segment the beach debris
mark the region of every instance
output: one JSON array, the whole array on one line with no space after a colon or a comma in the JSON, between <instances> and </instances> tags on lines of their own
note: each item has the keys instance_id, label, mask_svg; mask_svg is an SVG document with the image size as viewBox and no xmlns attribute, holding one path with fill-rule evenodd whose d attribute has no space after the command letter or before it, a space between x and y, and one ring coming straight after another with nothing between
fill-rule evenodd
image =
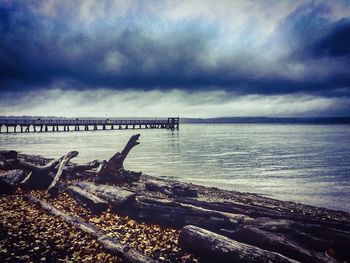
<instances>
[{"instance_id":1,"label":"beach debris","mask_svg":"<svg viewBox=\"0 0 350 263\"><path fill-rule=\"evenodd\" d=\"M114 185L113 186L109 185L92 183L92 182L81 181L77 181L72 184L74 186L86 191L99 197L107 201L111 206L114 210L118 210L118 208L124 205L128 204L135 199L136 194L135 193Z\"/></svg>"},{"instance_id":2,"label":"beach debris","mask_svg":"<svg viewBox=\"0 0 350 263\"><path fill-rule=\"evenodd\" d=\"M168 182L152 180L148 180L145 184L146 189L150 191L157 191L169 197L198 197L198 195L196 191L187 184L182 183L178 182Z\"/></svg>"},{"instance_id":3,"label":"beach debris","mask_svg":"<svg viewBox=\"0 0 350 263\"><path fill-rule=\"evenodd\" d=\"M85 207L91 210L93 213L98 214L102 212L107 210L108 206L108 203L102 199L95 195L83 189L73 185L69 185L66 189L69 194L80 203Z\"/></svg>"},{"instance_id":4,"label":"beach debris","mask_svg":"<svg viewBox=\"0 0 350 263\"><path fill-rule=\"evenodd\" d=\"M135 200L118 211L122 215L126 215L130 217L148 222L179 228L189 224L194 224L208 229L219 230L222 228L235 228L238 223L237 219L241 220L241 215L237 215L210 210L186 204L182 204L168 199L154 198L142 196L136 196Z\"/></svg>"},{"instance_id":5,"label":"beach debris","mask_svg":"<svg viewBox=\"0 0 350 263\"><path fill-rule=\"evenodd\" d=\"M86 164L78 165L71 163L70 160L78 155L78 151L71 151L57 160L47 159L43 157L24 155L19 158L19 154L15 151L0 151L0 170L12 170L19 169L24 171L28 174L19 184L22 188L30 190L34 189L38 189L42 190L47 189L47 193L52 197L57 197L60 190L60 183L61 179L68 178L72 179L77 178L83 173L86 172L87 177L94 178L95 182L104 183L121 184L126 183L130 184L139 180L142 173L130 171L124 169L124 161L132 148L139 144L138 140L141 134L136 134L131 137L122 151L117 153L111 157L109 161L94 161Z\"/></svg>"},{"instance_id":6,"label":"beach debris","mask_svg":"<svg viewBox=\"0 0 350 263\"><path fill-rule=\"evenodd\" d=\"M18 184L25 178L25 172L22 170L10 170L12 171L8 171L0 176L0 194L12 194L14 193L16 189Z\"/></svg>"},{"instance_id":7,"label":"beach debris","mask_svg":"<svg viewBox=\"0 0 350 263\"><path fill-rule=\"evenodd\" d=\"M82 221L63 212L57 209L53 206L31 195L25 195L25 198L29 201L40 206L44 210L53 215L59 217L65 221L71 224L75 227L88 234L95 238L96 238L97 242L107 250L114 255L119 256L126 260L128 262L138 263L155 262L151 259L140 252L136 250L123 245L115 239L109 237L103 232L91 224L83 222Z\"/></svg>"},{"instance_id":8,"label":"beach debris","mask_svg":"<svg viewBox=\"0 0 350 263\"><path fill-rule=\"evenodd\" d=\"M181 229L179 239L179 244L182 248L211 262L221 262L225 263L238 262L262 263L267 262L290 263L294 263L298 262L294 260L277 253L261 249L257 247L238 242L234 240L199 227L191 225L188 225Z\"/></svg>"},{"instance_id":9,"label":"beach debris","mask_svg":"<svg viewBox=\"0 0 350 263\"><path fill-rule=\"evenodd\" d=\"M100 183L112 183L114 184L129 183L135 182L139 180L142 173L140 172L135 172L129 171L124 169L124 162L127 156L132 149L139 144L139 140L140 134L132 135L127 143L124 148L120 153L118 152L110 158L108 162L101 166L97 174L98 179L96 180Z\"/></svg>"},{"instance_id":10,"label":"beach debris","mask_svg":"<svg viewBox=\"0 0 350 263\"><path fill-rule=\"evenodd\" d=\"M320 252L312 251L304 246L296 242L291 238L284 231L276 233L267 231L254 226L247 225L236 231L233 231L227 235L235 240L258 247L264 249L280 253L288 257L293 258L301 262L307 262L311 263L316 261L321 262L336 262L335 258L327 258L324 254ZM289 229L290 233L294 230Z\"/></svg>"},{"instance_id":11,"label":"beach debris","mask_svg":"<svg viewBox=\"0 0 350 263\"><path fill-rule=\"evenodd\" d=\"M65 166L70 160L78 155L78 152L76 151L72 151L68 153L62 158L62 159L60 163L56 174L53 180L48 188L46 192L52 197L57 197L57 196L59 193L59 189L58 184L60 180Z\"/></svg>"},{"instance_id":12,"label":"beach debris","mask_svg":"<svg viewBox=\"0 0 350 263\"><path fill-rule=\"evenodd\" d=\"M113 255L106 250L91 236L81 231L59 217L53 216L45 212L37 206L25 200L23 195L19 189L14 195L0 195L0 212L1 216L0 227L0 262L75 262L84 260L88 262L122 262L122 258ZM64 200L67 204L67 196L63 193ZM52 201L57 201L57 199L49 199ZM46 196L44 192L41 196Z\"/></svg>"}]
</instances>

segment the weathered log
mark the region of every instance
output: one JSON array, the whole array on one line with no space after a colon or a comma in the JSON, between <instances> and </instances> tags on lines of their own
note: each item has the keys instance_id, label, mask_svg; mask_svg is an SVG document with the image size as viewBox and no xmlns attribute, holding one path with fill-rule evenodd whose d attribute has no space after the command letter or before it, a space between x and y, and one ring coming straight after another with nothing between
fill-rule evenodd
<instances>
[{"instance_id":1,"label":"weathered log","mask_svg":"<svg viewBox=\"0 0 350 263\"><path fill-rule=\"evenodd\" d=\"M20 159L18 153L15 151L11 150L9 151L1 151L0 154L0 169L5 170L10 170L19 169L35 173L37 172L39 173L55 167L59 161L59 160L48 162L46 165L36 165L32 163L34 162L29 162L25 160ZM37 163L38 161L39 156L33 156L33 158ZM44 162L48 159L43 158L39 158L41 162ZM27 160L29 156L25 156Z\"/></svg>"},{"instance_id":2,"label":"weathered log","mask_svg":"<svg viewBox=\"0 0 350 263\"><path fill-rule=\"evenodd\" d=\"M98 214L102 212L107 210L108 206L108 203L95 195L87 191L76 186L68 186L66 189L69 194L85 207L92 211L93 213Z\"/></svg>"},{"instance_id":3,"label":"weathered log","mask_svg":"<svg viewBox=\"0 0 350 263\"><path fill-rule=\"evenodd\" d=\"M344 222L346 221L327 220L321 219L317 217L308 216L301 213L293 212L289 211L287 206L284 211L279 208L271 206L265 205L266 206L255 204L238 202L236 201L220 201L206 200L202 198L200 200L195 198L188 198L183 197L179 198L176 198L175 201L196 206L218 211L239 214L244 214L250 217L255 218L260 218L259 221L263 220L263 218L267 218L267 222L274 221L270 219L283 220L288 220L302 224L318 224L326 227L338 229L342 229L349 232L350 226L350 221ZM282 201L278 201L279 203L284 202ZM258 199L262 197L257 196ZM271 199L271 201L277 201L272 199Z\"/></svg>"},{"instance_id":4,"label":"weathered log","mask_svg":"<svg viewBox=\"0 0 350 263\"><path fill-rule=\"evenodd\" d=\"M150 191L156 191L161 193L169 197L198 197L197 191L191 188L186 184L178 182L174 182L170 183L160 181L152 180L148 180L145 184L145 188Z\"/></svg>"},{"instance_id":5,"label":"weathered log","mask_svg":"<svg viewBox=\"0 0 350 263\"><path fill-rule=\"evenodd\" d=\"M261 230L273 233L282 233L287 239L296 243L302 247L322 253L330 249L334 250L335 258L341 261L348 260L350 259L348 249L350 246L350 228L344 224L341 228L330 227L326 224L322 224L322 222L314 223L310 224L291 220L285 220L279 219L279 220L267 218L259 218L249 223L253 227Z\"/></svg>"},{"instance_id":6,"label":"weathered log","mask_svg":"<svg viewBox=\"0 0 350 263\"><path fill-rule=\"evenodd\" d=\"M19 169L24 170L29 172L27 176L21 183L21 187L26 188L30 188L30 189L34 187L38 189L42 189L47 187L53 179L49 175L50 172L54 170L54 168L57 164L57 161L53 161L44 166L38 166L28 162L24 160L18 159L18 153L15 151L2 151L0 157L1 155L0 169L5 170L10 170Z\"/></svg>"},{"instance_id":7,"label":"weathered log","mask_svg":"<svg viewBox=\"0 0 350 263\"><path fill-rule=\"evenodd\" d=\"M73 164L65 167L64 169L64 173L65 178L76 178L76 174L82 172L86 173L84 172L90 171L99 167L101 163L97 160L94 160L94 161L84 164ZM96 173L96 171L93 172Z\"/></svg>"},{"instance_id":8,"label":"weathered log","mask_svg":"<svg viewBox=\"0 0 350 263\"><path fill-rule=\"evenodd\" d=\"M77 187L93 194L107 201L114 209L118 209L119 207L127 205L135 199L136 194L132 192L116 186L112 186L87 182L85 182L79 181L81 182L76 182L72 184Z\"/></svg>"},{"instance_id":9,"label":"weathered log","mask_svg":"<svg viewBox=\"0 0 350 263\"><path fill-rule=\"evenodd\" d=\"M316 259L318 263L319 262L336 262L336 261L319 252L314 251L302 246L286 235L282 233L273 233L248 225L238 230L233 232L230 237L238 241L258 247L264 249L279 253L290 258L297 260L301 262L315 262Z\"/></svg>"},{"instance_id":10,"label":"weathered log","mask_svg":"<svg viewBox=\"0 0 350 263\"><path fill-rule=\"evenodd\" d=\"M98 167L96 171L97 175L100 175L102 173L102 169L106 166L107 162L108 161L104 160L100 162Z\"/></svg>"},{"instance_id":11,"label":"weathered log","mask_svg":"<svg viewBox=\"0 0 350 263\"><path fill-rule=\"evenodd\" d=\"M0 152L0 160L16 160L18 157L18 152L13 150L3 150L1 151Z\"/></svg>"},{"instance_id":12,"label":"weathered log","mask_svg":"<svg viewBox=\"0 0 350 263\"><path fill-rule=\"evenodd\" d=\"M101 244L105 249L116 256L120 256L128 262L139 263L154 262L153 260L139 252L133 249L129 249L129 248L123 245L115 239L109 237L103 232L92 224L86 223L78 219L66 214L47 203L31 195L25 195L25 198L29 201L39 206L50 214L59 217L65 221L71 224L82 231L88 234L97 239L97 242Z\"/></svg>"},{"instance_id":13,"label":"weathered log","mask_svg":"<svg viewBox=\"0 0 350 263\"><path fill-rule=\"evenodd\" d=\"M25 177L25 172L22 170L11 170L0 176L0 194L13 194L16 190L16 189L19 184Z\"/></svg>"},{"instance_id":14,"label":"weathered log","mask_svg":"<svg viewBox=\"0 0 350 263\"><path fill-rule=\"evenodd\" d=\"M189 198L177 198L176 201L204 208L232 213L241 213L254 216L267 214L272 217L259 217L248 222L248 226L244 226L243 230L237 231L230 229L216 231L218 233L240 241L255 245L257 241L266 246L261 246L272 251L274 246L279 249L278 252L285 253L282 251L295 251L295 254L300 254L299 257L304 257L303 261L307 261L306 251L310 252L313 258L318 258L319 262L332 260L324 257L324 252L330 249L334 250L338 260L347 260L349 257L347 248L350 247L350 226L348 222L339 222L332 220L322 220L316 217L311 217L300 214L296 214L293 216L290 212L276 211L268 207L257 206L246 204L239 204L235 205L235 202L228 201L226 202L213 202ZM254 237L253 229L255 229L256 236ZM262 233L266 233L264 240ZM245 234L250 231L250 235Z\"/></svg>"},{"instance_id":15,"label":"weathered log","mask_svg":"<svg viewBox=\"0 0 350 263\"><path fill-rule=\"evenodd\" d=\"M97 175L99 178L98 182L102 183L105 182L109 182L117 184L124 183L129 183L134 182L139 180L141 173L137 173L125 170L124 167L124 162L127 156L132 148L139 144L138 140L141 134L137 134L130 137L128 142L120 153L118 152L113 156L110 159L103 167L101 167L100 171Z\"/></svg>"},{"instance_id":16,"label":"weathered log","mask_svg":"<svg viewBox=\"0 0 350 263\"><path fill-rule=\"evenodd\" d=\"M59 193L59 189L57 185L61 177L65 166L69 160L77 156L79 152L75 151L71 151L64 156L60 164L57 172L53 180L47 190L47 193L52 197L57 197L58 193Z\"/></svg>"},{"instance_id":17,"label":"weathered log","mask_svg":"<svg viewBox=\"0 0 350 263\"><path fill-rule=\"evenodd\" d=\"M253 246L238 242L204 229L190 225L181 229L178 243L180 247L203 258L211 262L257 262L261 263L268 262L298 262L277 253L261 249Z\"/></svg>"},{"instance_id":18,"label":"weathered log","mask_svg":"<svg viewBox=\"0 0 350 263\"><path fill-rule=\"evenodd\" d=\"M27 176L23 180L20 184L21 187L27 189L45 189L51 183L52 179L50 173L54 171L56 166L59 162L59 160L48 162L50 160L37 156L32 156L22 155L20 160L18 153L15 151L2 151L0 154L0 169L5 170L9 170L20 169L29 172ZM33 163L47 164L45 165L37 165Z\"/></svg>"},{"instance_id":19,"label":"weathered log","mask_svg":"<svg viewBox=\"0 0 350 263\"><path fill-rule=\"evenodd\" d=\"M21 154L20 156L16 151L0 151L0 169L5 170L10 170L19 169L27 171L28 175L24 179L20 185L25 189L47 189L52 182L55 174L57 174L58 166L63 160L66 157L64 156L56 160L51 160L43 157L32 155L34 156ZM71 175L71 177L75 178L76 173L85 172L98 167L100 164L97 160L89 163L80 165L74 164L68 164L68 161L62 172L61 176L62 178L67 175ZM96 172L89 174L90 177L95 176Z\"/></svg>"},{"instance_id":20,"label":"weathered log","mask_svg":"<svg viewBox=\"0 0 350 263\"><path fill-rule=\"evenodd\" d=\"M238 223L247 222L252 219L246 216L237 214L223 213L216 211L201 208L171 201L168 199L159 199L137 196L134 202L131 203L119 210L120 214L129 216L133 218L153 223L161 224L161 225L179 228L189 224L195 225L207 228L207 229L218 230L222 228L231 229L237 226Z\"/></svg>"}]
</instances>

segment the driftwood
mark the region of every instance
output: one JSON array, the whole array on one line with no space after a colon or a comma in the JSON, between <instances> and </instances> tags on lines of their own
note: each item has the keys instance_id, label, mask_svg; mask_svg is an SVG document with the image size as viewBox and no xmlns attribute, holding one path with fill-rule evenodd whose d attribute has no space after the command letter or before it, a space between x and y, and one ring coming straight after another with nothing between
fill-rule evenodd
<instances>
[{"instance_id":1,"label":"driftwood","mask_svg":"<svg viewBox=\"0 0 350 263\"><path fill-rule=\"evenodd\" d=\"M78 219L68 215L49 204L31 195L26 195L25 198L29 201L39 206L50 214L59 217L65 221L71 224L82 231L96 238L99 243L107 250L111 253L115 255L123 257L127 262L144 263L149 262L153 262L153 260L133 249L130 249L123 245L115 239L106 236L106 234L91 224L83 222Z\"/></svg>"},{"instance_id":2,"label":"driftwood","mask_svg":"<svg viewBox=\"0 0 350 263\"><path fill-rule=\"evenodd\" d=\"M82 178L91 177L95 176L97 172L92 170L95 169L99 167L101 163L97 160L94 160L94 161L83 164L71 164L65 167L64 168L63 175L65 178L72 179L79 178L78 174L79 176L80 174ZM84 173L88 173L85 175L84 177Z\"/></svg>"},{"instance_id":3,"label":"driftwood","mask_svg":"<svg viewBox=\"0 0 350 263\"><path fill-rule=\"evenodd\" d=\"M25 160L19 159L17 151L2 151L0 154L0 169L5 170L11 170L18 169L23 170L28 172L27 178L24 178L20 185L22 188L37 189L45 189L49 185L52 180L50 173L54 171L56 165L61 161L59 160L52 161L44 165L36 165ZM35 158L37 161L38 157Z\"/></svg>"},{"instance_id":4,"label":"driftwood","mask_svg":"<svg viewBox=\"0 0 350 263\"><path fill-rule=\"evenodd\" d=\"M339 222L332 220L326 220L315 217L307 217L303 215L297 214L293 218L288 212L278 211L273 213L271 208L264 209L264 207L250 205L247 213L238 209L230 202L218 202L200 201L196 199L184 198L177 199L177 201L200 207L209 208L217 211L230 212L240 212L246 215L259 215L261 211L264 216L267 210L274 217L258 217L238 225L233 229L223 228L216 232L235 240L280 253L291 258L305 262L313 262L316 260L319 262L332 262L333 258L326 256L328 250L336 251L336 257L341 260L349 259L348 247L350 247L350 222ZM284 214L287 219L282 219ZM255 208L256 212L252 213Z\"/></svg>"},{"instance_id":5,"label":"driftwood","mask_svg":"<svg viewBox=\"0 0 350 263\"><path fill-rule=\"evenodd\" d=\"M130 203L118 212L124 215L127 215L133 218L163 225L180 228L186 225L191 224L207 228L207 229L218 230L222 228L234 228L239 222L247 222L251 220L251 218L241 215L232 214L215 211L175 202L165 199L159 199L137 196L134 202Z\"/></svg>"},{"instance_id":6,"label":"driftwood","mask_svg":"<svg viewBox=\"0 0 350 263\"><path fill-rule=\"evenodd\" d=\"M124 161L132 148L139 144L138 140L140 135L136 134L131 137L121 153L117 153L111 157L109 161L104 161L100 162L96 160L90 163L77 165L69 162L70 159L75 157L79 152L73 151L62 157L57 160L47 161L47 159L36 156L32 156L32 160L28 155L25 159L19 157L18 153L15 151L0 151L0 170L11 170L20 169L28 172L27 177L21 182L20 186L25 189L37 189L41 190L46 189L49 194L54 197L58 194L59 190L58 183L60 179L67 176L72 179L82 177L93 177L98 182L106 183L107 182L115 184L135 182L139 180L142 173L124 170ZM92 170L97 168L97 170Z\"/></svg>"},{"instance_id":7,"label":"driftwood","mask_svg":"<svg viewBox=\"0 0 350 263\"><path fill-rule=\"evenodd\" d=\"M59 192L58 183L61 178L63 171L65 166L70 160L78 155L78 152L76 151L72 151L68 153L62 158L62 159L57 172L53 180L47 190L47 192L51 197L55 197L57 196Z\"/></svg>"},{"instance_id":8,"label":"driftwood","mask_svg":"<svg viewBox=\"0 0 350 263\"><path fill-rule=\"evenodd\" d=\"M150 191L154 191L159 192L169 197L198 197L198 195L196 191L188 186L189 185L178 182L174 182L170 183L153 180L148 180L145 184L146 189Z\"/></svg>"},{"instance_id":9,"label":"driftwood","mask_svg":"<svg viewBox=\"0 0 350 263\"><path fill-rule=\"evenodd\" d=\"M114 209L118 209L119 207L127 205L135 199L136 194L132 192L116 186L112 186L100 184L97 184L89 182L83 182L79 181L74 183L73 186L95 195L104 200L108 202Z\"/></svg>"},{"instance_id":10,"label":"driftwood","mask_svg":"<svg viewBox=\"0 0 350 263\"><path fill-rule=\"evenodd\" d=\"M66 189L70 195L71 195L79 202L85 207L86 207L94 213L97 214L107 210L108 207L108 203L100 198L89 192L76 186L68 186Z\"/></svg>"},{"instance_id":11,"label":"driftwood","mask_svg":"<svg viewBox=\"0 0 350 263\"><path fill-rule=\"evenodd\" d=\"M198 227L189 225L182 228L179 238L179 246L211 262L258 262L256 263L273 262L288 263L297 261L288 258L277 253L265 250L235 241L228 238Z\"/></svg>"},{"instance_id":12,"label":"driftwood","mask_svg":"<svg viewBox=\"0 0 350 263\"><path fill-rule=\"evenodd\" d=\"M104 166L100 167L100 170L97 175L98 177L98 182L101 183L109 182L114 184L129 183L137 181L140 179L141 173L132 172L124 169L124 162L127 156L133 147L139 144L138 140L141 134L137 134L130 137L128 142L120 153L118 152L113 156L110 159Z\"/></svg>"},{"instance_id":13,"label":"driftwood","mask_svg":"<svg viewBox=\"0 0 350 263\"><path fill-rule=\"evenodd\" d=\"M18 185L25 177L25 174L23 170L12 170L0 176L0 194L12 194L15 192Z\"/></svg>"},{"instance_id":14,"label":"driftwood","mask_svg":"<svg viewBox=\"0 0 350 263\"><path fill-rule=\"evenodd\" d=\"M280 253L288 257L292 258L301 262L315 262L316 259L319 262L337 262L323 254L306 248L295 241L283 233L275 233L267 231L248 225L237 231L232 235L231 235L235 240L261 248Z\"/></svg>"}]
</instances>

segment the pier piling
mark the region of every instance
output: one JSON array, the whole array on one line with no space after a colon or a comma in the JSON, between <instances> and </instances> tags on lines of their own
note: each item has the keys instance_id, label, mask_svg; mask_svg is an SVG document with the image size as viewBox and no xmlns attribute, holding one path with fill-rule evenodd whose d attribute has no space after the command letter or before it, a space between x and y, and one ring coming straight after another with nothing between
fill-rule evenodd
<instances>
[{"instance_id":1,"label":"pier piling","mask_svg":"<svg viewBox=\"0 0 350 263\"><path fill-rule=\"evenodd\" d=\"M100 119L82 119L44 118L40 118L36 119L32 118L28 119L16 118L8 118L0 119L0 133L6 132L7 133L14 133L21 132L19 133L40 132L58 132L60 131L69 132L71 127L72 127L71 131L87 131L110 130L140 129L165 129L173 131L179 129L179 117L170 117L165 119L161 118L162 119L145 120L141 119L135 120Z\"/></svg>"}]
</instances>

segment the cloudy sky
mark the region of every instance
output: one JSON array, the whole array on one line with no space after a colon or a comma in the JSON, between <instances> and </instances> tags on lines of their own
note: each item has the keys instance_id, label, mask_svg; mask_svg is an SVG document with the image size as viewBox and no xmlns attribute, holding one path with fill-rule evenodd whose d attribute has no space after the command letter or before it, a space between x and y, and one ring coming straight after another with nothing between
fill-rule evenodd
<instances>
[{"instance_id":1,"label":"cloudy sky","mask_svg":"<svg viewBox=\"0 0 350 263\"><path fill-rule=\"evenodd\" d=\"M40 115L118 117L135 116L166 116L171 115L189 117L254 116L339 116L350 115L350 0L313 1L283 0L236 1L232 0L178 0L174 1L132 0L109 1L101 0L73 1L69 0L23 1L0 0L0 115Z\"/></svg>"}]
</instances>

